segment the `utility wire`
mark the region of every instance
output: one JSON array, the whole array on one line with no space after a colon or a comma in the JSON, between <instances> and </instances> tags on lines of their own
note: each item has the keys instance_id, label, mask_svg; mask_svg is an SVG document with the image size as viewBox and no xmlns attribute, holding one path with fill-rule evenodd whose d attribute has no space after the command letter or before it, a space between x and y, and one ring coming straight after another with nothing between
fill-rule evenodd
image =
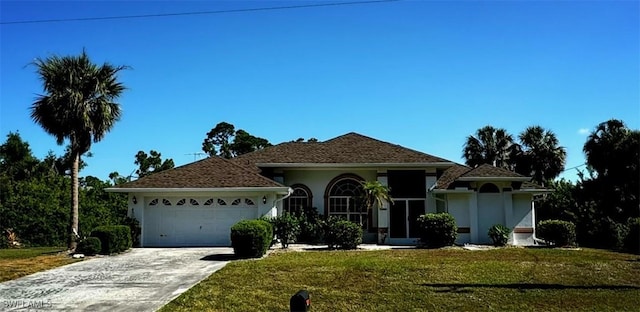
<instances>
[{"instance_id":1,"label":"utility wire","mask_svg":"<svg viewBox=\"0 0 640 312\"><path fill-rule=\"evenodd\" d=\"M585 163L583 164L572 167L566 169L561 172L565 172L570 170L575 169L576 169L580 167L588 165Z\"/></svg>"},{"instance_id":2,"label":"utility wire","mask_svg":"<svg viewBox=\"0 0 640 312\"><path fill-rule=\"evenodd\" d=\"M104 20L131 19L141 18L164 17L198 15L222 14L229 13L249 12L264 11L277 10L296 9L318 7L340 6L378 3L389 2L395 2L401 0L370 0L368 1L340 2L315 4L297 5L241 9L220 10L214 11L199 11L193 12L171 13L148 14L138 15L124 15L118 16L96 17L73 18L34 20L12 21L0 21L0 25L23 24L50 23L65 22L91 21Z\"/></svg>"}]
</instances>

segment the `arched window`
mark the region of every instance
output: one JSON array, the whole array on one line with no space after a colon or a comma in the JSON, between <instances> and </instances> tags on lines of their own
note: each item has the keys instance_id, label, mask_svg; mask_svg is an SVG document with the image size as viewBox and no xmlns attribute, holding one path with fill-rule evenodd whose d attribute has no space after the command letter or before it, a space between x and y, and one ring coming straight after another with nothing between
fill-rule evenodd
<instances>
[{"instance_id":1,"label":"arched window","mask_svg":"<svg viewBox=\"0 0 640 312\"><path fill-rule=\"evenodd\" d=\"M486 183L482 185L479 190L479 193L498 193L500 192L498 187L495 184L491 183Z\"/></svg>"},{"instance_id":2,"label":"arched window","mask_svg":"<svg viewBox=\"0 0 640 312\"><path fill-rule=\"evenodd\" d=\"M368 211L363 202L363 191L361 182L362 180L355 176L350 175L346 175L337 178L332 181L329 186L327 199L328 203L327 211L330 216L335 216L362 225L365 230L368 226Z\"/></svg>"},{"instance_id":3,"label":"arched window","mask_svg":"<svg viewBox=\"0 0 640 312\"><path fill-rule=\"evenodd\" d=\"M291 186L293 193L285 200L284 205L284 211L289 213L298 214L302 213L306 209L310 208L312 204L312 194L309 188L304 185L300 184L295 184Z\"/></svg>"}]
</instances>

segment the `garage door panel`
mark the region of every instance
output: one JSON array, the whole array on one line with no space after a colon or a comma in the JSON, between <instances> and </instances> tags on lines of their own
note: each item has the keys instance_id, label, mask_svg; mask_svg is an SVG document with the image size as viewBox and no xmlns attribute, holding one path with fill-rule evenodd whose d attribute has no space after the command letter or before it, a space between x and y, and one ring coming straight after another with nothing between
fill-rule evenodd
<instances>
[{"instance_id":1,"label":"garage door panel","mask_svg":"<svg viewBox=\"0 0 640 312\"><path fill-rule=\"evenodd\" d=\"M239 221L245 219L255 219L257 215L257 206L242 206L238 205L230 206L196 205L188 205L188 200L177 206L164 205L162 200L158 205L145 208L144 229L145 236L144 241L144 246L230 246L230 227ZM180 199L175 199L172 203L177 203Z\"/></svg>"}]
</instances>

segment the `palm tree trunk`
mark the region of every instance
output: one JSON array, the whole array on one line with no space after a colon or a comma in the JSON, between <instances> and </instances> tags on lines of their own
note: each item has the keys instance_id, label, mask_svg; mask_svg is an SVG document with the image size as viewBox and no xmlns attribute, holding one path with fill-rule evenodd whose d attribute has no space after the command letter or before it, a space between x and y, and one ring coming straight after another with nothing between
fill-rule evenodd
<instances>
[{"instance_id":1,"label":"palm tree trunk","mask_svg":"<svg viewBox=\"0 0 640 312\"><path fill-rule=\"evenodd\" d=\"M78 222L79 210L79 183L78 181L80 156L78 152L73 150L73 147L71 153L72 160L71 181L72 185L71 190L71 203L70 224L69 229L68 248L71 250L75 250L77 243L78 228L79 220Z\"/></svg>"}]
</instances>

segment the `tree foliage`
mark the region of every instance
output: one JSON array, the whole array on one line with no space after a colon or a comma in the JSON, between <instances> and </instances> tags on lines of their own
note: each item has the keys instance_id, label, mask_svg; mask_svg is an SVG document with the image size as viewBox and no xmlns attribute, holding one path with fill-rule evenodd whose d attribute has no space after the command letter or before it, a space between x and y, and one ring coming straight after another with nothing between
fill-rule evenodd
<instances>
[{"instance_id":1,"label":"tree foliage","mask_svg":"<svg viewBox=\"0 0 640 312\"><path fill-rule=\"evenodd\" d=\"M70 177L51 167L61 158L51 152L41 161L33 155L27 142L23 141L18 133L10 133L5 143L0 146L0 231L12 228L23 244L37 246L62 246L67 242L68 236L67 230L70 216L70 204L68 197L71 188ZM111 186L110 182L89 176L79 179L79 197L83 204L80 208L79 231L80 236L87 236L94 227L101 225L120 224L127 213L127 198L124 194L104 192L105 188Z\"/></svg>"},{"instance_id":2,"label":"tree foliage","mask_svg":"<svg viewBox=\"0 0 640 312\"><path fill-rule=\"evenodd\" d=\"M135 159L134 163L140 167L135 171L139 178L141 178L150 174L174 168L175 166L173 159L166 159L163 161L161 157L161 153L154 150L150 150L149 154L145 153L144 151L140 151L135 155Z\"/></svg>"},{"instance_id":3,"label":"tree foliage","mask_svg":"<svg viewBox=\"0 0 640 312\"><path fill-rule=\"evenodd\" d=\"M217 156L225 158L230 158L258 150L272 145L266 139L254 136L241 129L235 130L235 126L226 122L220 122L212 129L208 133L202 144L202 150L210 156Z\"/></svg>"},{"instance_id":4,"label":"tree foliage","mask_svg":"<svg viewBox=\"0 0 640 312\"><path fill-rule=\"evenodd\" d=\"M71 175L71 211L68 247L73 250L77 243L73 238L78 232L79 189L78 182L80 161L81 155L89 151L92 142L99 142L110 131L121 116L120 105L116 102L125 88L123 84L117 80L117 73L127 67L108 64L96 65L91 61L84 50L79 56L58 56L54 55L44 59L38 57L34 62L38 76L42 83L44 94L38 96L31 108L31 118L48 133L55 137L60 146L67 139L70 145L70 158L72 162Z\"/></svg>"},{"instance_id":5,"label":"tree foliage","mask_svg":"<svg viewBox=\"0 0 640 312\"><path fill-rule=\"evenodd\" d=\"M485 164L490 164L494 166L512 169L512 163L511 158L513 154L513 150L515 146L513 138L505 129L499 128L497 129L489 125L477 130L475 134L467 137L463 150L463 156L466 160L466 164L472 167L476 167Z\"/></svg>"}]
</instances>

